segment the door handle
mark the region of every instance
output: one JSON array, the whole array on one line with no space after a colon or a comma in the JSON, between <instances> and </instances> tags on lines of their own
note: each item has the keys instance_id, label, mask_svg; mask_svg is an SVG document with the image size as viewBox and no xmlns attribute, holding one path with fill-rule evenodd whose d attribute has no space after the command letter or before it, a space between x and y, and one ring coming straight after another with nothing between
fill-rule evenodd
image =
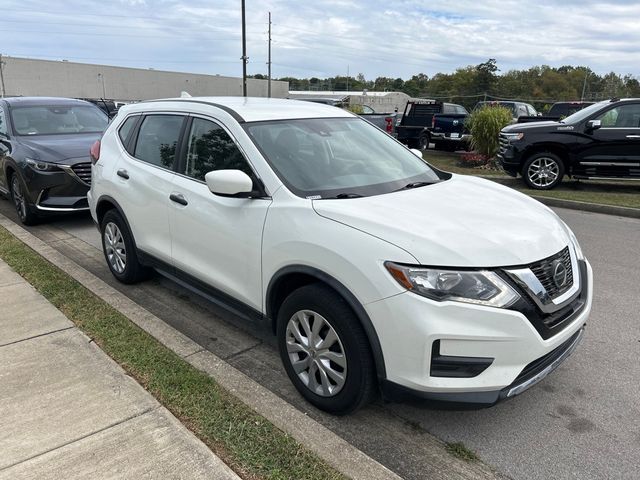
<instances>
[{"instance_id":1,"label":"door handle","mask_svg":"<svg viewBox=\"0 0 640 480\"><path fill-rule=\"evenodd\" d=\"M626 138L631 139L640 139L640 135L627 135Z\"/></svg>"},{"instance_id":2,"label":"door handle","mask_svg":"<svg viewBox=\"0 0 640 480\"><path fill-rule=\"evenodd\" d=\"M126 180L130 179L129 178L129 175L126 169L120 169L117 171L117 175L122 178Z\"/></svg>"},{"instance_id":3,"label":"door handle","mask_svg":"<svg viewBox=\"0 0 640 480\"><path fill-rule=\"evenodd\" d=\"M169 197L172 201L182 205L184 206L188 205L188 202L186 198L182 194L178 193L171 193Z\"/></svg>"}]
</instances>

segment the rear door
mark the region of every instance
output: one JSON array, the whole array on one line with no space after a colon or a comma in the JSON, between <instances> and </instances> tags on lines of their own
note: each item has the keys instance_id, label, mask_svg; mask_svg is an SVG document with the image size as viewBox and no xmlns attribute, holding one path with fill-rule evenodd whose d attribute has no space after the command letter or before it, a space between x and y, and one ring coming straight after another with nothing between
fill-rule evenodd
<instances>
[{"instance_id":1,"label":"rear door","mask_svg":"<svg viewBox=\"0 0 640 480\"><path fill-rule=\"evenodd\" d=\"M591 141L579 150L578 157L580 168L580 173L592 177L640 177L640 102L615 106L598 114L592 120L601 120L601 128L585 133L591 137Z\"/></svg>"},{"instance_id":2,"label":"rear door","mask_svg":"<svg viewBox=\"0 0 640 480\"><path fill-rule=\"evenodd\" d=\"M176 268L203 283L205 292L212 286L217 297L221 292L233 298L227 300L234 304L232 299L239 300L237 312L246 316L251 310L242 309L247 305L259 312L262 308L261 248L263 227L271 199L225 197L212 194L205 183L205 174L213 170L234 169L242 170L256 181L257 177L243 152L227 129L220 123L210 118L192 116L188 125L180 170L174 181L171 194L180 202L172 201L170 207L170 219L173 249L173 261Z\"/></svg>"},{"instance_id":3,"label":"rear door","mask_svg":"<svg viewBox=\"0 0 640 480\"><path fill-rule=\"evenodd\" d=\"M131 126L129 119L125 120L119 132L127 143L126 148L129 153L120 159L115 178L120 203L126 216L139 249L168 264L171 262L171 238L169 224L169 199L173 180L179 141L187 116L174 113L154 113L146 115L139 119L134 132L127 131Z\"/></svg>"},{"instance_id":4,"label":"rear door","mask_svg":"<svg viewBox=\"0 0 640 480\"><path fill-rule=\"evenodd\" d=\"M4 174L5 170L5 160L10 150L7 113L2 103L0 103L0 192L7 193L9 188Z\"/></svg>"}]
</instances>

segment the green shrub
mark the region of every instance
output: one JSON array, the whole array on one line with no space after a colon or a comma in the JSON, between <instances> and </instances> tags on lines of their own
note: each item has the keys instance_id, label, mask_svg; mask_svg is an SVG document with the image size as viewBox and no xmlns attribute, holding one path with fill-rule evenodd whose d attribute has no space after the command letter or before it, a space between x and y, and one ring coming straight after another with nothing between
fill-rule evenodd
<instances>
[{"instance_id":1,"label":"green shrub","mask_svg":"<svg viewBox=\"0 0 640 480\"><path fill-rule=\"evenodd\" d=\"M500 130L512 122L512 113L509 109L499 106L487 105L473 111L466 120L465 124L472 136L471 145L477 152L490 158L495 157L499 147L499 134Z\"/></svg>"},{"instance_id":2,"label":"green shrub","mask_svg":"<svg viewBox=\"0 0 640 480\"><path fill-rule=\"evenodd\" d=\"M364 110L362 105L356 104L352 104L347 107L347 109L350 111L355 114L360 114L364 113Z\"/></svg>"}]
</instances>

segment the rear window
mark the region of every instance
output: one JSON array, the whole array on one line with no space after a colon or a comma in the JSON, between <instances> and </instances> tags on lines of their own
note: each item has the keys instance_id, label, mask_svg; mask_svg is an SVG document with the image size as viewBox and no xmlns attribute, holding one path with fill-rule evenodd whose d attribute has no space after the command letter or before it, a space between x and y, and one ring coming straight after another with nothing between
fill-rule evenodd
<instances>
[{"instance_id":1,"label":"rear window","mask_svg":"<svg viewBox=\"0 0 640 480\"><path fill-rule=\"evenodd\" d=\"M139 159L150 164L169 169L173 169L177 145L184 119L182 115L150 115L145 117L140 127L135 148L134 156Z\"/></svg>"}]
</instances>

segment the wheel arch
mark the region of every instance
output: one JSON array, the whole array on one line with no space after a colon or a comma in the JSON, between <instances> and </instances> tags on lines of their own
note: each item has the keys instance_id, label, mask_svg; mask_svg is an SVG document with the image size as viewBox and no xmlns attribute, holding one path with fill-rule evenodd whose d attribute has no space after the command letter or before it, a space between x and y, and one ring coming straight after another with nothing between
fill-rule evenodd
<instances>
[{"instance_id":1,"label":"wheel arch","mask_svg":"<svg viewBox=\"0 0 640 480\"><path fill-rule=\"evenodd\" d=\"M377 377L381 379L386 379L386 370L381 345L372 322L363 306L347 287L332 276L316 268L303 265L291 265L278 270L270 280L266 293L266 313L271 323L272 330L275 334L277 326L277 316L279 307L287 296L296 289L312 283L321 283L332 289L346 301L355 314L364 330L369 342L374 359Z\"/></svg>"},{"instance_id":2,"label":"wheel arch","mask_svg":"<svg viewBox=\"0 0 640 480\"><path fill-rule=\"evenodd\" d=\"M558 156L563 163L565 175L569 175L571 173L570 164L570 157L568 148L565 145L552 143L547 143L543 144L537 144L531 146L525 150L522 156L523 160L521 163L520 171L523 176L524 174L524 168L527 161L534 155L547 152Z\"/></svg>"},{"instance_id":3,"label":"wheel arch","mask_svg":"<svg viewBox=\"0 0 640 480\"><path fill-rule=\"evenodd\" d=\"M119 203L114 199L107 195L102 195L96 203L96 217L98 224L98 229L101 229L102 220L108 211L115 209L119 213L123 219L131 235L134 246L137 246L134 234L128 221L127 217Z\"/></svg>"}]
</instances>

